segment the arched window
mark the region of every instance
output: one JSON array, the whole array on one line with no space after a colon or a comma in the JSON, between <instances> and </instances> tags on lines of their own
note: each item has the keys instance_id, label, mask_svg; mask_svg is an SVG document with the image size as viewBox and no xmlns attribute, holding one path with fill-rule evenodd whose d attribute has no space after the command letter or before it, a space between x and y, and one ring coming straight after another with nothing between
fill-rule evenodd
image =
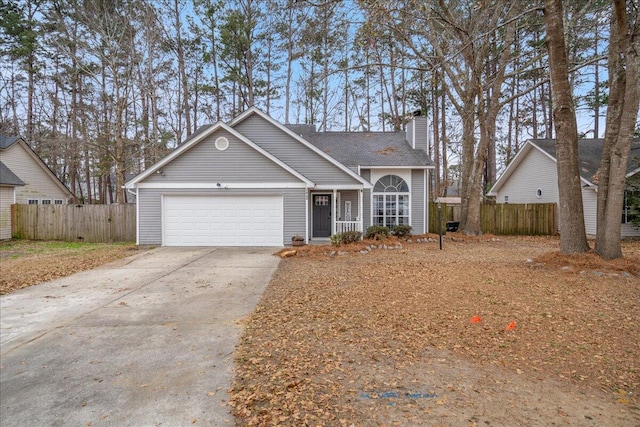
<instances>
[{"instance_id":1,"label":"arched window","mask_svg":"<svg viewBox=\"0 0 640 427\"><path fill-rule=\"evenodd\" d=\"M374 186L373 193L373 225L382 225L388 227L392 227L396 225L403 224L409 225L409 218L410 206L409 199L410 197L408 184L400 177L395 175L386 175L379 179Z\"/></svg>"}]
</instances>

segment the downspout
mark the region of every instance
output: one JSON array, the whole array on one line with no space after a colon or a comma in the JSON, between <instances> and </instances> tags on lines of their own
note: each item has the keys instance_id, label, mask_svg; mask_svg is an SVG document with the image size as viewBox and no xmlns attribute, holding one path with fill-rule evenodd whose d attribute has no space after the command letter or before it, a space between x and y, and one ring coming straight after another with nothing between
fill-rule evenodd
<instances>
[{"instance_id":1,"label":"downspout","mask_svg":"<svg viewBox=\"0 0 640 427\"><path fill-rule=\"evenodd\" d=\"M359 189L359 212L360 230L362 234L361 239L363 239L365 230L364 231L363 212L363 189Z\"/></svg>"}]
</instances>

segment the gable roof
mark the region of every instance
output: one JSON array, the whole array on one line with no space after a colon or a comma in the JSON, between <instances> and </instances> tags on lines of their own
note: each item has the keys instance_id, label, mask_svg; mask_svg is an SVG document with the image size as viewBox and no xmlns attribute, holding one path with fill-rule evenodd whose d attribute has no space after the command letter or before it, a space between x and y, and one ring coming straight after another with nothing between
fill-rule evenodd
<instances>
[{"instance_id":1,"label":"gable roof","mask_svg":"<svg viewBox=\"0 0 640 427\"><path fill-rule=\"evenodd\" d=\"M350 167L356 166L430 168L434 166L424 150L412 148L406 140L406 132L317 132L312 128L293 126L292 130L303 131L302 136L324 152L330 155L342 163Z\"/></svg>"},{"instance_id":2,"label":"gable roof","mask_svg":"<svg viewBox=\"0 0 640 427\"><path fill-rule=\"evenodd\" d=\"M580 173L582 178L592 183L596 183L597 179L596 175L600 165L604 143L604 139L582 139L578 141L578 150ZM640 140L632 140L631 149L629 159L627 166L627 175L632 174L640 168ZM555 160L556 158L556 144L554 139L537 139L531 141L539 148L544 151Z\"/></svg>"},{"instance_id":3,"label":"gable roof","mask_svg":"<svg viewBox=\"0 0 640 427\"><path fill-rule=\"evenodd\" d=\"M0 135L0 149L5 149L12 145L21 138L18 136L12 136Z\"/></svg>"},{"instance_id":4,"label":"gable roof","mask_svg":"<svg viewBox=\"0 0 640 427\"><path fill-rule=\"evenodd\" d=\"M593 187L597 187L597 175L601 160L604 142L604 139L580 139L578 143L579 169L581 180L584 184ZM556 143L555 139L529 139L512 160L505 170L487 194L491 196L494 196L532 149L537 149L554 162L556 162ZM640 172L640 141L636 139L632 141L631 149L627 167L627 177Z\"/></svg>"},{"instance_id":5,"label":"gable roof","mask_svg":"<svg viewBox=\"0 0 640 427\"><path fill-rule=\"evenodd\" d=\"M138 183L153 174L167 164L218 130L223 129L273 162L303 182L309 187L315 186L314 183L282 161L271 154L229 126L220 121L215 124L202 126L198 129L178 147L168 155L132 179L125 183L125 188L132 188Z\"/></svg>"},{"instance_id":6,"label":"gable roof","mask_svg":"<svg viewBox=\"0 0 640 427\"><path fill-rule=\"evenodd\" d=\"M254 106L245 111L231 121L230 124L232 127L245 120L252 115L258 115L271 124L313 151L327 160L332 164L337 167L356 180L364 185L365 188L372 188L372 184L350 169L343 163L337 160L332 156L320 149L300 135L293 131L291 129L275 120L261 110Z\"/></svg>"},{"instance_id":7,"label":"gable roof","mask_svg":"<svg viewBox=\"0 0 640 427\"><path fill-rule=\"evenodd\" d=\"M16 143L22 145L25 150L38 165L65 194L69 197L73 197L73 193L70 190L56 175L46 164L23 138L19 136L12 136L0 135L0 150L5 150L16 144Z\"/></svg>"},{"instance_id":8,"label":"gable roof","mask_svg":"<svg viewBox=\"0 0 640 427\"><path fill-rule=\"evenodd\" d=\"M4 163L0 161L0 185L15 186L21 186L25 185L23 181L12 172Z\"/></svg>"}]
</instances>

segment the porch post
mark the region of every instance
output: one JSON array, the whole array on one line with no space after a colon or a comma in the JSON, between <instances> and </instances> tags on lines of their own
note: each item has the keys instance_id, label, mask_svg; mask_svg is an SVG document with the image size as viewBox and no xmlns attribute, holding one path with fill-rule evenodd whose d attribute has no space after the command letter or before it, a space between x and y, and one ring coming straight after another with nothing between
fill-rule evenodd
<instances>
[{"instance_id":1,"label":"porch post","mask_svg":"<svg viewBox=\"0 0 640 427\"><path fill-rule=\"evenodd\" d=\"M363 227L363 189L359 189L359 200L358 205L359 207L358 212L358 216L360 224L360 230L362 233L362 238L364 238L364 233L365 231Z\"/></svg>"},{"instance_id":2,"label":"porch post","mask_svg":"<svg viewBox=\"0 0 640 427\"><path fill-rule=\"evenodd\" d=\"M331 207L332 211L331 226L331 235L337 234L336 233L336 222L337 216L336 218L337 210L336 205L337 199L337 190L333 189L332 205Z\"/></svg>"},{"instance_id":3,"label":"porch post","mask_svg":"<svg viewBox=\"0 0 640 427\"><path fill-rule=\"evenodd\" d=\"M305 187L305 244L308 244L310 239L309 230L309 189Z\"/></svg>"}]
</instances>

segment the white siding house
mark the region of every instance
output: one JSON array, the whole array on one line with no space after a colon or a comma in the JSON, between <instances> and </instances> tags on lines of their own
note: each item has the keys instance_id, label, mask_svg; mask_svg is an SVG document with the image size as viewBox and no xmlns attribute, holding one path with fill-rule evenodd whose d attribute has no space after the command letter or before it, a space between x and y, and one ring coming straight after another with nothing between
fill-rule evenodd
<instances>
[{"instance_id":1,"label":"white siding house","mask_svg":"<svg viewBox=\"0 0 640 427\"><path fill-rule=\"evenodd\" d=\"M5 164L0 161L0 240L11 239L11 204L15 204L16 194L16 188L25 185Z\"/></svg>"},{"instance_id":2,"label":"white siding house","mask_svg":"<svg viewBox=\"0 0 640 427\"><path fill-rule=\"evenodd\" d=\"M44 163L21 137L12 137L0 136L0 160L19 178L24 182L24 186L16 188L15 204L66 204L73 196L69 190Z\"/></svg>"},{"instance_id":3,"label":"white siding house","mask_svg":"<svg viewBox=\"0 0 640 427\"><path fill-rule=\"evenodd\" d=\"M488 193L489 196L494 196L497 203L559 203L557 171L557 162L555 156L555 140L541 140L528 140L513 159ZM579 140L579 155L585 228L587 235L596 236L597 188L597 181L596 176L602 152L603 140L599 139ZM628 177L638 174L640 167L637 162L640 157L640 143L634 141L628 167ZM621 237L633 237L640 236L640 229L634 227L629 223L621 223Z\"/></svg>"}]
</instances>

